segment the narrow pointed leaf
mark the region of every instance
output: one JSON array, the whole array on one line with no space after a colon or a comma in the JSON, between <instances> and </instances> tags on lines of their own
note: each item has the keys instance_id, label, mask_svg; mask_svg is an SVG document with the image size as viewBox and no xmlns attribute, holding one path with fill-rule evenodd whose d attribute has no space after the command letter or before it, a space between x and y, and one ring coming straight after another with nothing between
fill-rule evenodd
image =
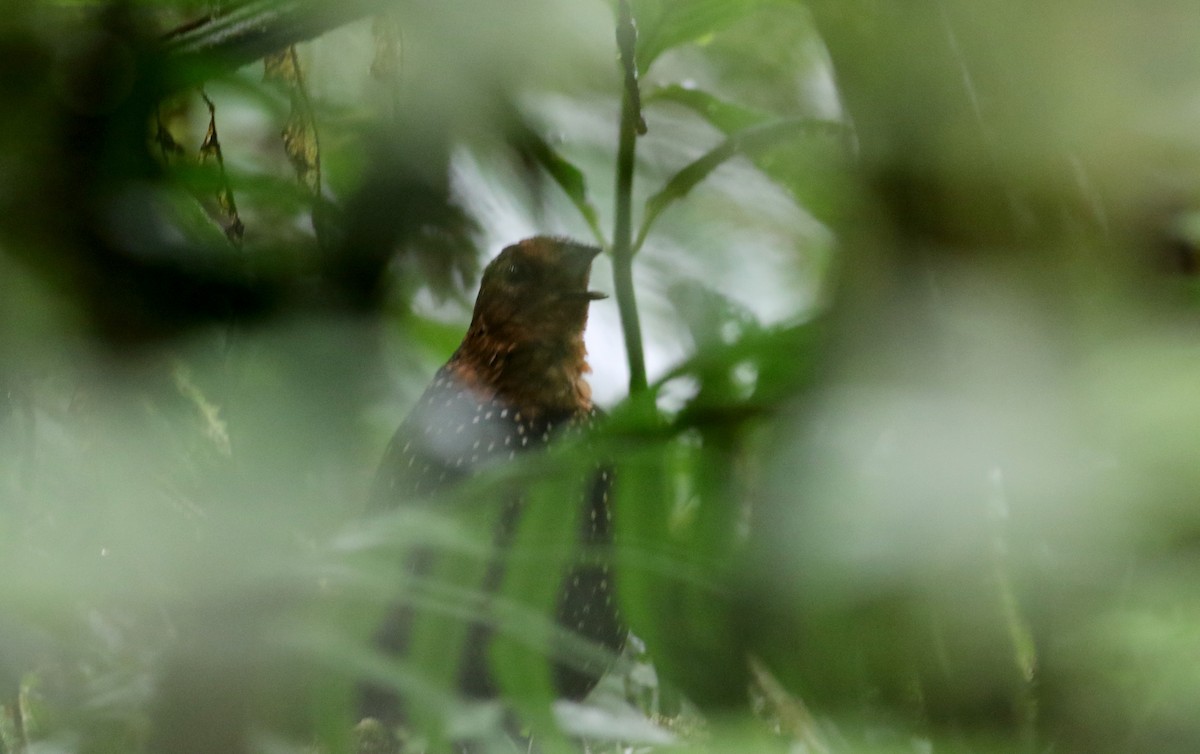
<instances>
[{"instance_id":1,"label":"narrow pointed leaf","mask_svg":"<svg viewBox=\"0 0 1200 754\"><path fill-rule=\"evenodd\" d=\"M578 481L585 476L570 473L569 465L534 485L525 496L517 529L506 560L501 596L515 602L541 616L541 620L518 636L500 630L492 646L489 659L504 696L538 732L541 745L560 744L565 751L565 741L559 740L551 706L555 696L550 657L554 627L553 617L557 599L571 554L571 550L560 545L574 541L579 506L570 504L573 499L581 497L585 486Z\"/></svg>"},{"instance_id":2,"label":"narrow pointed leaf","mask_svg":"<svg viewBox=\"0 0 1200 754\"><path fill-rule=\"evenodd\" d=\"M672 102L686 107L694 111L716 128L727 135L768 122L775 117L771 113L747 107L723 100L703 90L675 84L656 89L644 96L646 103L659 102Z\"/></svg>"},{"instance_id":3,"label":"narrow pointed leaf","mask_svg":"<svg viewBox=\"0 0 1200 754\"><path fill-rule=\"evenodd\" d=\"M590 200L585 176L579 168L563 157L543 138L532 129L524 128L520 134L521 146L550 176L563 191L582 216L601 247L607 248L608 244L600 227L597 210Z\"/></svg>"},{"instance_id":4,"label":"narrow pointed leaf","mask_svg":"<svg viewBox=\"0 0 1200 754\"><path fill-rule=\"evenodd\" d=\"M693 188L727 160L738 155L754 156L774 146L786 143L818 130L827 130L831 126L830 122L804 118L780 120L752 127L732 134L721 143L677 172L661 190L647 200L642 223L634 246L635 250L640 249L651 227L659 215L674 202L688 195Z\"/></svg>"}]
</instances>

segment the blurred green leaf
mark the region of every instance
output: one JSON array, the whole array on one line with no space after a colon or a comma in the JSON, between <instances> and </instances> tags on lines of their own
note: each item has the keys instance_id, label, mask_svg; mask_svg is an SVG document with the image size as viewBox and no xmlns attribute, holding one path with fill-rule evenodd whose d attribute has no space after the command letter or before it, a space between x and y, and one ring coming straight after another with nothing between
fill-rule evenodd
<instances>
[{"instance_id":1,"label":"blurred green leaf","mask_svg":"<svg viewBox=\"0 0 1200 754\"><path fill-rule=\"evenodd\" d=\"M522 498L520 516L504 561L504 574L499 594L542 618L543 631L531 634L528 628L511 627L509 632L500 631L492 645L490 657L500 688L534 730L540 733L540 746L566 751L570 749L560 736L552 714L551 705L556 696L550 659L553 652L552 627L562 580L554 574L566 574L574 552L570 544L576 542L581 506L569 504L587 492L588 473L572 464L562 464L552 476L544 477L526 491ZM563 515L563 510L574 511L574 515Z\"/></svg>"},{"instance_id":2,"label":"blurred green leaf","mask_svg":"<svg viewBox=\"0 0 1200 754\"><path fill-rule=\"evenodd\" d=\"M444 550L428 551L422 557L429 561L430 579L423 581L423 590L403 599L414 606L411 618L411 638L408 645L408 656L415 673L434 688L455 693L471 653L480 654L483 648L474 645L480 638L477 633L489 619L489 610L486 604L491 557L465 557L460 553ZM436 750L444 746L452 735L445 709L424 696L409 696L404 702L415 728L431 736L431 747ZM467 516L475 536L484 541L488 539L486 532L494 531L503 505L478 506ZM427 600L446 603L450 609L432 610ZM502 501L505 496L497 496L495 501Z\"/></svg>"},{"instance_id":3,"label":"blurred green leaf","mask_svg":"<svg viewBox=\"0 0 1200 754\"><path fill-rule=\"evenodd\" d=\"M752 157L766 153L772 148L832 128L829 122L805 118L778 120L750 127L732 134L721 143L677 172L664 187L646 201L644 213L634 246L635 250L640 249L656 219L671 204L687 196L694 187L730 158L741 155Z\"/></svg>"},{"instance_id":4,"label":"blurred green leaf","mask_svg":"<svg viewBox=\"0 0 1200 754\"><path fill-rule=\"evenodd\" d=\"M775 143L762 143L745 151L746 156L765 174L789 191L798 204L827 225L836 226L845 210L848 200L843 170L844 155L847 151L848 127L838 122L812 119L803 138L781 139ZM753 133L753 129L766 127L778 118L770 113L721 99L703 90L672 85L655 90L646 96L646 103L669 102L685 106L699 115L731 139L742 133ZM717 149L729 148L728 142Z\"/></svg>"},{"instance_id":5,"label":"blurred green leaf","mask_svg":"<svg viewBox=\"0 0 1200 754\"><path fill-rule=\"evenodd\" d=\"M700 84L651 90L647 107L671 108L648 140L632 139L638 107L627 107L625 178L638 180L701 156L651 191L641 235L663 232L621 286L644 303L646 356L657 382L616 409L592 439L615 461L620 602L652 653L617 667L593 697L562 715L591 752L668 745L645 719L672 731L671 750L752 753L792 749L886 751L1194 751L1197 747L1197 515L1196 180L1200 157L1194 113L1200 16L1188 0L1163 0L1151 14L1087 2L1029 4L635 0L640 40L623 26L617 46L642 72ZM386 0L53 0L10 4L0 24L0 524L1 749L101 754L147 751L344 751L351 738L355 683L364 678L402 693L442 742L464 734L483 751L504 751L505 714L516 709L559 744L548 716L547 663L607 658L547 617L553 569L582 554L553 506L583 457L567 446L472 480L441 507L356 522L382 431L458 341L482 250L532 229L568 233L577 211L596 238L614 164L612 96L635 79L614 80L611 19L548 0L497 11L484 0L407 11ZM309 182L297 186L279 140L292 98L262 84L260 57L301 42L310 125L321 129L321 192L314 212L315 131L292 133ZM529 134L526 174L548 175L566 195L526 208L499 142L513 139L513 102L535 110L571 143L570 161L542 136ZM478 705L456 697L457 662L479 624L498 632L493 654L504 700ZM370 639L399 593L423 614L422 656L410 663L376 650ZM528 506L499 593L484 583L498 554L484 502L521 493ZM826 229L761 185L722 184L732 201L715 206L691 190L733 156L745 156ZM589 334L597 395L614 396L622 371L599 309ZM224 224L247 223L245 252L236 252L203 208L224 191ZM746 649L769 670L746 700ZM423 547L439 565L415 576L399 565ZM666 229L661 212L696 199L690 221ZM208 122L190 87L201 82L220 107ZM376 39L358 17L398 9ZM206 168L178 160L202 146L212 159ZM839 113L807 129L793 114ZM709 154L709 124L727 139ZM15 703L30 740L16 741Z\"/></svg>"},{"instance_id":6,"label":"blurred green leaf","mask_svg":"<svg viewBox=\"0 0 1200 754\"><path fill-rule=\"evenodd\" d=\"M522 126L516 138L516 145L519 150L526 154L544 169L565 193L587 224L597 242L603 248L607 248L608 243L600 226L598 214L588 195L588 189L585 175L579 168L564 158L542 137L531 128Z\"/></svg>"},{"instance_id":7,"label":"blurred green leaf","mask_svg":"<svg viewBox=\"0 0 1200 754\"><path fill-rule=\"evenodd\" d=\"M255 61L289 46L312 38L381 9L386 4L381 0L346 0L332 4L321 0L239 0L221 7L193 10L193 19L173 30L167 37L166 46L174 61L175 75L188 83L204 80L226 68L235 68Z\"/></svg>"},{"instance_id":8,"label":"blurred green leaf","mask_svg":"<svg viewBox=\"0 0 1200 754\"><path fill-rule=\"evenodd\" d=\"M667 429L655 415L618 407L610 430L641 441L641 448L628 438L619 447L618 516L621 569L622 604L634 630L645 642L661 676L706 710L739 704L749 680L748 650L737 600L735 571L743 543L740 533L750 484L741 471L752 447L745 444L750 421L764 422L814 376L819 341L817 326L808 324L763 329L742 309L712 291L692 291L679 299L687 308L699 354L670 372L653 389L685 376L698 381L697 394L685 404Z\"/></svg>"},{"instance_id":9,"label":"blurred green leaf","mask_svg":"<svg viewBox=\"0 0 1200 754\"><path fill-rule=\"evenodd\" d=\"M775 117L770 113L723 100L701 89L673 84L655 89L644 95L644 103L649 104L656 102L669 102L684 106L694 111L727 136L739 131L768 122Z\"/></svg>"},{"instance_id":10,"label":"blurred green leaf","mask_svg":"<svg viewBox=\"0 0 1200 754\"><path fill-rule=\"evenodd\" d=\"M633 15L638 28L637 59L639 73L645 73L661 54L678 45L702 39L754 11L765 0L632 0Z\"/></svg>"},{"instance_id":11,"label":"blurred green leaf","mask_svg":"<svg viewBox=\"0 0 1200 754\"><path fill-rule=\"evenodd\" d=\"M644 639L650 648L668 645L675 631L674 616L664 611L660 598L665 577L656 573L654 568L662 544L669 541L671 511L674 504L674 478L664 454L647 445L639 452L626 451L617 464L614 477L619 480L613 494L617 564L620 575L618 590L621 608L633 632Z\"/></svg>"}]
</instances>

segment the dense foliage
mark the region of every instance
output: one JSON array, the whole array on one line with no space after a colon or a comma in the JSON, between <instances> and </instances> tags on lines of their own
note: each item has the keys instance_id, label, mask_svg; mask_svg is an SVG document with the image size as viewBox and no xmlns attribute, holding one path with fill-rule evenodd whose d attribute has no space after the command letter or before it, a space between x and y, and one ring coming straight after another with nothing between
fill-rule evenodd
<instances>
[{"instance_id":1,"label":"dense foliage","mask_svg":"<svg viewBox=\"0 0 1200 754\"><path fill-rule=\"evenodd\" d=\"M410 700L409 752L470 740L482 751L992 751L1193 751L1200 747L1200 604L1196 596L1200 464L1196 275L1200 11L1184 0L1023 2L820 0L460 0L21 0L0 16L0 752L386 752L392 732L354 719L355 685L369 679ZM505 244L542 232L602 245L592 280L614 300L593 304L588 336L595 393L610 415L597 431L458 487L442 507L364 518L366 494L384 442L463 333L481 264ZM551 573L569 558L576 524L559 503L598 459L613 466L619 601L636 637L585 704L552 704L548 649L579 659L599 652L553 627ZM474 704L453 695L453 658L467 622L486 613L500 632L492 658L504 700ZM526 508L496 600L480 600L490 514L470 502L520 489ZM400 592L426 611L415 659L381 654L370 638ZM397 566L418 546L453 556L419 578Z\"/></svg>"}]
</instances>

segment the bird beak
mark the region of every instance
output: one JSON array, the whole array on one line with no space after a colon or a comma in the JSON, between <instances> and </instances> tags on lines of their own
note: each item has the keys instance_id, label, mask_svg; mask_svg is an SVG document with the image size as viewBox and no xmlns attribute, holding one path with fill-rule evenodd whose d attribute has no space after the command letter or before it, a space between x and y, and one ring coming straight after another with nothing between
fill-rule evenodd
<instances>
[{"instance_id":1,"label":"bird beak","mask_svg":"<svg viewBox=\"0 0 1200 754\"><path fill-rule=\"evenodd\" d=\"M567 265L580 274L586 273L595 257L601 253L601 249L597 247L574 243L566 243L563 248L563 252Z\"/></svg>"},{"instance_id":2,"label":"bird beak","mask_svg":"<svg viewBox=\"0 0 1200 754\"><path fill-rule=\"evenodd\" d=\"M567 291L559 294L559 299L572 300L578 300L582 299L590 302L608 298L608 294L598 291L584 290L582 291Z\"/></svg>"},{"instance_id":3,"label":"bird beak","mask_svg":"<svg viewBox=\"0 0 1200 754\"><path fill-rule=\"evenodd\" d=\"M603 251L598 247L572 243L563 249L569 263L585 281L593 260ZM597 291L585 290L571 296L579 296L590 302L607 298L607 294Z\"/></svg>"}]
</instances>

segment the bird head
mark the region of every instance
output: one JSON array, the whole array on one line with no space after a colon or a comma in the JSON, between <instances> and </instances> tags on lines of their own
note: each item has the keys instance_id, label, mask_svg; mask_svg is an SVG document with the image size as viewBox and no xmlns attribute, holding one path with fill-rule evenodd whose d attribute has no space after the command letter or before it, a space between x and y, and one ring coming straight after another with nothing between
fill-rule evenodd
<instances>
[{"instance_id":1,"label":"bird head","mask_svg":"<svg viewBox=\"0 0 1200 754\"><path fill-rule=\"evenodd\" d=\"M515 345L550 344L580 337L586 324L589 303L606 295L588 289L591 264L601 249L558 238L537 236L507 247L485 268L472 319L472 330L481 330Z\"/></svg>"},{"instance_id":2,"label":"bird head","mask_svg":"<svg viewBox=\"0 0 1200 754\"><path fill-rule=\"evenodd\" d=\"M605 296L588 288L591 263L601 250L564 239L538 236L506 248L485 268L469 331L449 365L459 380L486 396L499 397L531 417L547 411L586 412L591 408L590 388L582 376L589 371L583 335L590 303Z\"/></svg>"}]
</instances>

